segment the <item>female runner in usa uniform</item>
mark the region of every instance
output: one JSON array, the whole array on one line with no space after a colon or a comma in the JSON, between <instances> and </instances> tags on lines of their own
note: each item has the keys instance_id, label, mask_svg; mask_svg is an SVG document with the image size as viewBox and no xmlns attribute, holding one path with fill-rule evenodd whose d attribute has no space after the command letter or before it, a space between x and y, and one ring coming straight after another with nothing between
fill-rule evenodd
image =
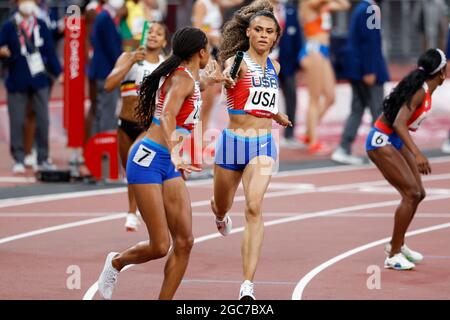
<instances>
[{"instance_id":1,"label":"female runner in usa uniform","mask_svg":"<svg viewBox=\"0 0 450 320\"><path fill-rule=\"evenodd\" d=\"M119 273L126 265L143 263L169 255L164 270L164 279L159 296L160 299L172 299L185 273L193 243L191 207L188 192L182 177L197 169L191 165L184 162L177 149L180 135L189 134L199 120L201 101L199 70L206 66L210 57L207 38L203 31L197 28L187 27L176 32L173 38L173 54L150 75L145 78L140 89L140 98L137 114L143 127L149 128L144 138L132 146L127 163L127 179L136 198L137 204L149 232L149 241L143 241L121 253L113 252L109 253L98 281L99 292L103 298L110 299ZM220 82L222 78L217 76L214 80ZM172 248L169 252L172 237Z\"/></svg>"},{"instance_id":2,"label":"female runner in usa uniform","mask_svg":"<svg viewBox=\"0 0 450 320\"><path fill-rule=\"evenodd\" d=\"M144 131L140 126L136 118L135 113L139 100L139 87L144 77L150 74L165 60L162 51L168 43L169 32L164 24L157 22L152 22L148 32L148 37L146 48L140 47L136 52L125 52L118 59L114 68L108 76L105 83L105 90L110 91L120 85L121 89L122 102L122 108L119 116L117 133L118 137L119 153L123 168L126 168L129 149L133 143ZM136 212L137 208L136 201L129 185L128 188L128 195L129 207L125 225L127 231L137 231L139 222Z\"/></svg>"},{"instance_id":3,"label":"female runner in usa uniform","mask_svg":"<svg viewBox=\"0 0 450 320\"><path fill-rule=\"evenodd\" d=\"M425 191L421 179L421 174L431 174L431 168L427 159L416 145L410 136L409 131L416 131L431 109L431 97L436 88L442 84L446 77L446 69L447 61L444 53L439 49L430 49L419 58L418 67L402 80L389 96L383 101L383 112L374 125L368 136L366 143L366 149L369 157L378 168L389 183L397 189L401 195L402 199L396 210L393 235L390 243L385 246L387 256L384 267L399 270L406 270L414 268L416 263L420 262L423 258L421 254L410 249L404 243L405 234L413 218L419 204L425 197Z\"/></svg>"},{"instance_id":4,"label":"female runner in usa uniform","mask_svg":"<svg viewBox=\"0 0 450 320\"><path fill-rule=\"evenodd\" d=\"M253 280L260 254L264 229L261 206L271 178L273 164L277 157L277 149L271 132L273 120L284 126L292 125L286 116L278 111L279 84L278 80L279 64L267 57L280 35L280 27L273 14L272 7L268 1L255 1L250 5L239 10L225 27L222 46L220 54L222 61L226 60L224 73L228 74L234 62L234 54L238 51L245 51L235 86L227 88L227 102L230 122L227 129L224 130L217 144L214 172L214 195L211 201L212 210L215 214L218 231L224 236L230 233L232 226L230 217L226 214L231 208L237 187L242 180L246 201L245 215L246 223L241 249L244 275L238 299L254 300Z\"/></svg>"}]
</instances>

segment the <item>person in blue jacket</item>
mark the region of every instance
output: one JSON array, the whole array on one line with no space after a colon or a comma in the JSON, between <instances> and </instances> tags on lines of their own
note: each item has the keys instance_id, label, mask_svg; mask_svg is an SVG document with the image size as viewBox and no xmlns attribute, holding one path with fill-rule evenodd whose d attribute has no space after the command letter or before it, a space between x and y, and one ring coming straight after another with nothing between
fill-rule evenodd
<instances>
[{"instance_id":1,"label":"person in blue jacket","mask_svg":"<svg viewBox=\"0 0 450 320\"><path fill-rule=\"evenodd\" d=\"M51 34L45 22L35 17L37 7L35 0L17 0L18 10L2 26L0 30L0 57L5 59L4 65L8 67L8 72L5 83L7 91L8 108L10 131L10 151L14 160L13 173L20 174L25 172L24 159L25 155L24 148L24 129L26 114L26 107L30 104L36 116L36 130L35 139L37 151L38 170L46 170L55 168L49 161L49 113L48 109L50 84L61 74L61 65L57 57Z\"/></svg>"},{"instance_id":2,"label":"person in blue jacket","mask_svg":"<svg viewBox=\"0 0 450 320\"><path fill-rule=\"evenodd\" d=\"M448 138L443 144L441 150L445 153L450 154L450 132L449 130ZM448 38L446 52L446 56L449 57L450 57L450 25L449 27Z\"/></svg>"},{"instance_id":3,"label":"person in blue jacket","mask_svg":"<svg viewBox=\"0 0 450 320\"><path fill-rule=\"evenodd\" d=\"M302 32L298 20L297 1L291 0L271 0L277 20L282 28L282 35L277 46L272 52L271 57L279 61L281 67L279 77L285 100L286 114L294 126L285 128L284 133L284 137L280 140L280 145L289 148L299 148L303 146L295 138L294 134L297 102L297 87L296 74L299 67L297 59L302 46Z\"/></svg>"},{"instance_id":4,"label":"person in blue jacket","mask_svg":"<svg viewBox=\"0 0 450 320\"><path fill-rule=\"evenodd\" d=\"M363 159L352 155L351 148L357 134L366 106L369 106L373 123L381 113L381 108L384 95L384 83L389 81L389 75L387 67L382 51L381 24L381 11L378 5L382 0L361 0L352 13L349 31L349 35L347 53L347 74L351 83L352 91L352 97L351 112L346 122L339 146L333 153L331 159L337 162L345 164L363 164Z\"/></svg>"},{"instance_id":5,"label":"person in blue jacket","mask_svg":"<svg viewBox=\"0 0 450 320\"><path fill-rule=\"evenodd\" d=\"M116 130L117 124L116 109L120 94L119 88L110 92L106 92L104 87L106 78L112 70L117 60L122 52L122 41L118 27L118 22L120 21L119 10L123 8L124 4L124 0L108 0L102 8L102 10L96 17L91 31L90 38L93 48L93 57L90 64L88 72L89 79L95 80L96 86L96 108L92 131L92 134L98 133L110 130Z\"/></svg>"}]
</instances>

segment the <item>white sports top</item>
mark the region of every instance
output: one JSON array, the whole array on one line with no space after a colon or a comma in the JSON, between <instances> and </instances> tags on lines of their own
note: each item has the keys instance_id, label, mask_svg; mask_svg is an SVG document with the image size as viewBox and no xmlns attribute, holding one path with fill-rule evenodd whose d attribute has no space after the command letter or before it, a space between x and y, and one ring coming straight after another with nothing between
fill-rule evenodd
<instances>
[{"instance_id":1,"label":"white sports top","mask_svg":"<svg viewBox=\"0 0 450 320\"><path fill-rule=\"evenodd\" d=\"M148 61L144 60L142 65L135 63L127 74L123 80L121 84L121 97L132 96L139 96L139 88L145 76L150 74L164 61L164 57L160 55L159 58L159 62L155 63L149 63Z\"/></svg>"}]
</instances>

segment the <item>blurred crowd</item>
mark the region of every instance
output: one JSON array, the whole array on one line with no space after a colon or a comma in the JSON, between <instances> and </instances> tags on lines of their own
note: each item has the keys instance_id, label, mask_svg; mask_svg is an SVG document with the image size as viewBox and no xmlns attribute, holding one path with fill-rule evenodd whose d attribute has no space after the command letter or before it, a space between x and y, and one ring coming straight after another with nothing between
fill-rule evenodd
<instances>
[{"instance_id":1,"label":"blurred crowd","mask_svg":"<svg viewBox=\"0 0 450 320\"><path fill-rule=\"evenodd\" d=\"M49 125L49 101L53 85L62 76L61 57L59 48L64 34L64 12L69 5L79 5L85 15L89 40L86 49L90 106L87 116L86 139L99 132L117 129L117 110L120 106L120 88L105 91L105 82L122 52L135 52L139 47L145 21L163 21L171 34L180 26L191 24L205 31L212 47L212 56L216 57L221 38L221 29L234 12L251 0L100 0L96 1L6 0L0 2L0 54L7 97L10 131L10 151L15 163L12 170L15 174L24 173L27 165L39 170L54 169L49 153L48 129ZM286 112L294 126L285 130L281 142L282 148L305 149L311 154L329 153L334 161L349 164L360 164L364 160L352 154L352 149L365 109L369 107L373 120L381 113L381 104L384 97L384 83L390 80L385 55L383 25L379 23L384 6L381 0L271 0L275 14L283 30L278 46L273 51L271 57L281 63L280 78ZM410 24L421 38L422 50L433 47L445 48L450 39L448 19L448 2L444 0L417 0L412 8ZM336 73L350 82L352 92L351 111L344 126L340 143L334 151L320 142L317 130L321 120L335 100ZM299 71L308 91L309 101L300 102L307 109L306 132L295 132L295 122L298 107L297 94ZM221 87L211 87L203 93L202 126L205 133L214 107L219 104ZM349 23L344 41L335 47L332 32L338 13L348 12ZM450 153L450 137L441 150ZM373 18L374 28L368 28L367 23Z\"/></svg>"}]
</instances>

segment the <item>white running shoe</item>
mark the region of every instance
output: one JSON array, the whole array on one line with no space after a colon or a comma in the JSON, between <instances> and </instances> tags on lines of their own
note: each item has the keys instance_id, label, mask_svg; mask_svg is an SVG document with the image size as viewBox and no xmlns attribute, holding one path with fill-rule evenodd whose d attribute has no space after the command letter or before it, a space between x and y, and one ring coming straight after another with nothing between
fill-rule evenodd
<instances>
[{"instance_id":1,"label":"white running shoe","mask_svg":"<svg viewBox=\"0 0 450 320\"><path fill-rule=\"evenodd\" d=\"M360 165L364 163L363 159L346 153L345 151L342 147L338 147L331 155L331 159L336 162L343 164Z\"/></svg>"},{"instance_id":2,"label":"white running shoe","mask_svg":"<svg viewBox=\"0 0 450 320\"><path fill-rule=\"evenodd\" d=\"M254 294L254 285L251 281L247 280L245 280L241 285L239 295L239 300L256 300Z\"/></svg>"},{"instance_id":3,"label":"white running shoe","mask_svg":"<svg viewBox=\"0 0 450 320\"><path fill-rule=\"evenodd\" d=\"M28 167L35 168L37 165L37 154L36 149L32 149L32 152L29 154L25 156L24 161L25 166Z\"/></svg>"},{"instance_id":4,"label":"white running shoe","mask_svg":"<svg viewBox=\"0 0 450 320\"><path fill-rule=\"evenodd\" d=\"M128 213L126 217L125 228L126 226L126 231L131 232L136 232L140 223L139 219L137 215L138 214Z\"/></svg>"},{"instance_id":5,"label":"white running shoe","mask_svg":"<svg viewBox=\"0 0 450 320\"><path fill-rule=\"evenodd\" d=\"M57 170L56 164L55 166L49 158L47 161L42 162L42 163L37 165L36 170L37 171L53 171Z\"/></svg>"},{"instance_id":6,"label":"white running shoe","mask_svg":"<svg viewBox=\"0 0 450 320\"><path fill-rule=\"evenodd\" d=\"M411 262L410 262L401 252L396 254L392 257L387 257L384 263L384 267L387 268L391 268L397 270L409 270L414 268L415 264Z\"/></svg>"},{"instance_id":7,"label":"white running shoe","mask_svg":"<svg viewBox=\"0 0 450 320\"><path fill-rule=\"evenodd\" d=\"M224 236L226 236L231 233L232 227L232 221L229 215L226 215L222 221L217 219L217 217L215 220L218 231Z\"/></svg>"},{"instance_id":8,"label":"white running shoe","mask_svg":"<svg viewBox=\"0 0 450 320\"><path fill-rule=\"evenodd\" d=\"M100 275L98 281L98 290L103 299L107 300L111 299L114 288L117 282L117 278L119 273L119 271L115 269L112 265L112 260L119 252L110 252L107 256L102 273Z\"/></svg>"},{"instance_id":9,"label":"white running shoe","mask_svg":"<svg viewBox=\"0 0 450 320\"><path fill-rule=\"evenodd\" d=\"M23 163L15 163L12 168L13 175L14 174L24 174L26 171L26 169Z\"/></svg>"},{"instance_id":10,"label":"white running shoe","mask_svg":"<svg viewBox=\"0 0 450 320\"><path fill-rule=\"evenodd\" d=\"M401 248L401 252L410 262L414 263L418 263L422 261L424 257L423 256L421 253L414 251L409 248L404 244ZM385 254L389 256L391 250L391 246L388 242L385 246Z\"/></svg>"},{"instance_id":11,"label":"white running shoe","mask_svg":"<svg viewBox=\"0 0 450 320\"><path fill-rule=\"evenodd\" d=\"M448 139L448 140L444 142L441 148L441 151L444 153L450 154L450 139Z\"/></svg>"}]
</instances>

